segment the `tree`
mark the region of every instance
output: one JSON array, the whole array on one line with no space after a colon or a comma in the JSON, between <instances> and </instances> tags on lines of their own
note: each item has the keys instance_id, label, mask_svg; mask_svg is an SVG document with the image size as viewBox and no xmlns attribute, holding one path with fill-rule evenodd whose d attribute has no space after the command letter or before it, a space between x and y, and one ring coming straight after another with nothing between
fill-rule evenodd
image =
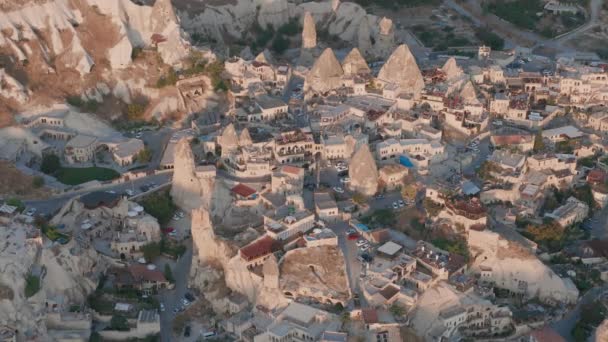
<instances>
[{"instance_id":1,"label":"tree","mask_svg":"<svg viewBox=\"0 0 608 342\"><path fill-rule=\"evenodd\" d=\"M102 342L103 340L101 336L98 332L92 332L89 338L89 342Z\"/></svg>"},{"instance_id":2,"label":"tree","mask_svg":"<svg viewBox=\"0 0 608 342\"><path fill-rule=\"evenodd\" d=\"M42 162L40 167L40 171L46 174L53 174L61 168L61 165L60 160L58 156L54 154L47 154L43 156Z\"/></svg>"},{"instance_id":3,"label":"tree","mask_svg":"<svg viewBox=\"0 0 608 342\"><path fill-rule=\"evenodd\" d=\"M127 318L121 315L113 315L110 321L110 327L112 330L125 331L129 331L130 329Z\"/></svg>"},{"instance_id":4,"label":"tree","mask_svg":"<svg viewBox=\"0 0 608 342\"><path fill-rule=\"evenodd\" d=\"M164 275L165 277L170 283L174 283L175 280L173 275L172 270L169 264L165 264L164 269Z\"/></svg>"},{"instance_id":5,"label":"tree","mask_svg":"<svg viewBox=\"0 0 608 342\"><path fill-rule=\"evenodd\" d=\"M151 215L157 219L161 225L168 223L171 219L176 209L167 190L165 192L153 194L147 197L142 201L142 205L147 213Z\"/></svg>"},{"instance_id":6,"label":"tree","mask_svg":"<svg viewBox=\"0 0 608 342\"><path fill-rule=\"evenodd\" d=\"M353 202L358 203L356 204L362 205L366 203L366 199L364 195L358 192L357 192L355 193L354 193L352 198Z\"/></svg>"},{"instance_id":7,"label":"tree","mask_svg":"<svg viewBox=\"0 0 608 342\"><path fill-rule=\"evenodd\" d=\"M40 278L31 274L28 274L26 278L25 293L26 298L32 297L34 295L39 291L40 287Z\"/></svg>"},{"instance_id":8,"label":"tree","mask_svg":"<svg viewBox=\"0 0 608 342\"><path fill-rule=\"evenodd\" d=\"M544 150L545 148L545 146L542 135L542 131L539 131L535 136L533 148L534 152L540 152Z\"/></svg>"},{"instance_id":9,"label":"tree","mask_svg":"<svg viewBox=\"0 0 608 342\"><path fill-rule=\"evenodd\" d=\"M148 263L154 260L161 255L162 251L161 243L157 242L151 242L141 247L140 249L144 256L144 257Z\"/></svg>"},{"instance_id":10,"label":"tree","mask_svg":"<svg viewBox=\"0 0 608 342\"><path fill-rule=\"evenodd\" d=\"M35 188L41 188L45 183L44 178L40 176L35 176L32 180L32 186Z\"/></svg>"},{"instance_id":11,"label":"tree","mask_svg":"<svg viewBox=\"0 0 608 342\"><path fill-rule=\"evenodd\" d=\"M25 205L21 200L14 198L8 198L10 199L6 200L6 204L17 208L18 211L21 212L25 209Z\"/></svg>"},{"instance_id":12,"label":"tree","mask_svg":"<svg viewBox=\"0 0 608 342\"><path fill-rule=\"evenodd\" d=\"M280 34L273 40L272 45L272 47L273 51L279 54L282 54L289 46L289 40L284 37Z\"/></svg>"},{"instance_id":13,"label":"tree","mask_svg":"<svg viewBox=\"0 0 608 342\"><path fill-rule=\"evenodd\" d=\"M128 119L133 121L140 120L145 110L145 106L141 104L135 103L130 103L132 104L128 104L126 110L126 114Z\"/></svg>"},{"instance_id":14,"label":"tree","mask_svg":"<svg viewBox=\"0 0 608 342\"><path fill-rule=\"evenodd\" d=\"M146 147L140 151L136 156L136 161L143 164L149 162L152 158L152 153L150 149Z\"/></svg>"},{"instance_id":15,"label":"tree","mask_svg":"<svg viewBox=\"0 0 608 342\"><path fill-rule=\"evenodd\" d=\"M401 306L397 304L393 304L389 309L389 310L393 316L398 317L400 317L404 315L405 313L405 309Z\"/></svg>"}]
</instances>

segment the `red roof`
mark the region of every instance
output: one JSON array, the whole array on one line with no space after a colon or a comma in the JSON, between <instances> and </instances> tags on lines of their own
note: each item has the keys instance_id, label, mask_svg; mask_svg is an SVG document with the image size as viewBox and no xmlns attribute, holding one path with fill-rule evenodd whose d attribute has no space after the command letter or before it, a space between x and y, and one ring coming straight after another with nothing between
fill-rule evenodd
<instances>
[{"instance_id":1,"label":"red roof","mask_svg":"<svg viewBox=\"0 0 608 342\"><path fill-rule=\"evenodd\" d=\"M594 169L589 172L587 176L587 181L591 183L602 183L606 180L607 174L602 170L598 169Z\"/></svg>"},{"instance_id":2,"label":"red roof","mask_svg":"<svg viewBox=\"0 0 608 342\"><path fill-rule=\"evenodd\" d=\"M369 324L378 323L378 315L376 309L368 308L366 309L362 309L361 312L362 318L365 324Z\"/></svg>"},{"instance_id":3,"label":"red roof","mask_svg":"<svg viewBox=\"0 0 608 342\"><path fill-rule=\"evenodd\" d=\"M241 248L240 253L241 257L247 261L250 261L267 255L279 250L281 245L275 240L266 234L265 236L259 239L254 241L248 245Z\"/></svg>"},{"instance_id":4,"label":"red roof","mask_svg":"<svg viewBox=\"0 0 608 342\"><path fill-rule=\"evenodd\" d=\"M302 173L303 171L303 169L295 166L290 165L286 165L282 167L282 171L286 173L290 173L296 175L298 175Z\"/></svg>"},{"instance_id":5,"label":"red roof","mask_svg":"<svg viewBox=\"0 0 608 342\"><path fill-rule=\"evenodd\" d=\"M243 197L248 197L258 192L254 189L241 183L238 184L230 190L231 191Z\"/></svg>"},{"instance_id":6,"label":"red roof","mask_svg":"<svg viewBox=\"0 0 608 342\"><path fill-rule=\"evenodd\" d=\"M551 328L547 326L544 327L538 330L533 331L533 332L529 334L538 342L563 342L567 341L554 330Z\"/></svg>"},{"instance_id":7,"label":"red roof","mask_svg":"<svg viewBox=\"0 0 608 342\"><path fill-rule=\"evenodd\" d=\"M167 281L163 273L156 269L150 270L146 265L136 264L132 264L128 269L131 274L136 281L164 282Z\"/></svg>"}]
</instances>

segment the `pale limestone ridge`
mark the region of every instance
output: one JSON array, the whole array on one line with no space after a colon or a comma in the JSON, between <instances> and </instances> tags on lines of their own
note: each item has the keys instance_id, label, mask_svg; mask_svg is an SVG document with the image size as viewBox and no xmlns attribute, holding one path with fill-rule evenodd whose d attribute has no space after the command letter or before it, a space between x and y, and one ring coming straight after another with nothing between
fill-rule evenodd
<instances>
[{"instance_id":1,"label":"pale limestone ridge","mask_svg":"<svg viewBox=\"0 0 608 342\"><path fill-rule=\"evenodd\" d=\"M458 66L455 58L454 57L450 57L441 69L446 75L446 78L448 81L460 78L463 74L463 69Z\"/></svg>"},{"instance_id":2,"label":"pale limestone ridge","mask_svg":"<svg viewBox=\"0 0 608 342\"><path fill-rule=\"evenodd\" d=\"M315 62L306 77L305 85L305 89L314 91L315 92L325 92L340 87L342 81L341 79L344 74L342 67L331 48L326 48Z\"/></svg>"},{"instance_id":3,"label":"pale limestone ridge","mask_svg":"<svg viewBox=\"0 0 608 342\"><path fill-rule=\"evenodd\" d=\"M350 169L349 174L351 179L350 186L351 190L358 192L366 196L371 196L376 193L378 186L378 172L376 163L368 145L364 144L358 149L353 156L350 163Z\"/></svg>"},{"instance_id":4,"label":"pale limestone ridge","mask_svg":"<svg viewBox=\"0 0 608 342\"><path fill-rule=\"evenodd\" d=\"M371 71L367 63L358 48L353 48L345 58L342 62L342 66L345 76L352 76L360 74L370 74Z\"/></svg>"},{"instance_id":5,"label":"pale limestone ridge","mask_svg":"<svg viewBox=\"0 0 608 342\"><path fill-rule=\"evenodd\" d=\"M315 22L310 12L307 11L304 16L303 22L302 41L302 49L311 49L317 47L317 38Z\"/></svg>"},{"instance_id":6,"label":"pale limestone ridge","mask_svg":"<svg viewBox=\"0 0 608 342\"><path fill-rule=\"evenodd\" d=\"M407 45L402 44L394 51L379 72L378 79L384 82L400 85L402 91L406 93L410 93L418 96L424 87L424 81L422 75L414 57Z\"/></svg>"}]
</instances>

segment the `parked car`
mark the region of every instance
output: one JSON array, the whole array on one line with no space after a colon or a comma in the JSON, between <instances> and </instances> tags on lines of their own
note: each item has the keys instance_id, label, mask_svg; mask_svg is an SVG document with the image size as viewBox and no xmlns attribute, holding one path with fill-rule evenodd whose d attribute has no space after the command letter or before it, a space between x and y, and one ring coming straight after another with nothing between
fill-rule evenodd
<instances>
[{"instance_id":1,"label":"parked car","mask_svg":"<svg viewBox=\"0 0 608 342\"><path fill-rule=\"evenodd\" d=\"M352 241L356 240L360 238L360 235L356 233L350 233L349 235L348 233L347 239Z\"/></svg>"},{"instance_id":2,"label":"parked car","mask_svg":"<svg viewBox=\"0 0 608 342\"><path fill-rule=\"evenodd\" d=\"M392 205L393 209L395 209L395 210L399 208L398 204L397 202L393 202Z\"/></svg>"},{"instance_id":3,"label":"parked car","mask_svg":"<svg viewBox=\"0 0 608 342\"><path fill-rule=\"evenodd\" d=\"M357 246L360 247L366 244L367 242L367 241L363 239L359 239L356 243Z\"/></svg>"},{"instance_id":4,"label":"parked car","mask_svg":"<svg viewBox=\"0 0 608 342\"><path fill-rule=\"evenodd\" d=\"M399 207L404 207L405 205L404 201L403 200L399 200L398 203Z\"/></svg>"},{"instance_id":5,"label":"parked car","mask_svg":"<svg viewBox=\"0 0 608 342\"><path fill-rule=\"evenodd\" d=\"M340 182L344 183L348 183L350 182L350 178L348 177L343 177L345 178L341 178L340 181Z\"/></svg>"},{"instance_id":6,"label":"parked car","mask_svg":"<svg viewBox=\"0 0 608 342\"><path fill-rule=\"evenodd\" d=\"M189 337L191 334L191 328L190 326L186 326L184 330L184 337Z\"/></svg>"},{"instance_id":7,"label":"parked car","mask_svg":"<svg viewBox=\"0 0 608 342\"><path fill-rule=\"evenodd\" d=\"M340 194L344 193L344 189L343 189L340 187L333 187L333 189L336 193L340 193Z\"/></svg>"},{"instance_id":8,"label":"parked car","mask_svg":"<svg viewBox=\"0 0 608 342\"><path fill-rule=\"evenodd\" d=\"M34 215L36 212L36 208L29 208L26 212L25 214L28 216L34 216Z\"/></svg>"},{"instance_id":9,"label":"parked car","mask_svg":"<svg viewBox=\"0 0 608 342\"><path fill-rule=\"evenodd\" d=\"M184 297L185 297L185 299L191 302L194 302L195 301L195 297L190 293L186 293Z\"/></svg>"},{"instance_id":10,"label":"parked car","mask_svg":"<svg viewBox=\"0 0 608 342\"><path fill-rule=\"evenodd\" d=\"M165 307L163 303L160 303L160 311L163 312L165 311Z\"/></svg>"}]
</instances>

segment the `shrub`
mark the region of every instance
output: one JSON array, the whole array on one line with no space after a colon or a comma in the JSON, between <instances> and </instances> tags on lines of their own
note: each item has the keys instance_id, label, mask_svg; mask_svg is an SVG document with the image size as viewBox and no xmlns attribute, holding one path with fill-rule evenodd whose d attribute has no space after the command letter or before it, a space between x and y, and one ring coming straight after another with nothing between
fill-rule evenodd
<instances>
[{"instance_id":1,"label":"shrub","mask_svg":"<svg viewBox=\"0 0 608 342\"><path fill-rule=\"evenodd\" d=\"M43 156L42 162L40 167L40 171L46 174L53 174L61 168L61 165L60 160L58 156L54 154L47 154Z\"/></svg>"},{"instance_id":2,"label":"shrub","mask_svg":"<svg viewBox=\"0 0 608 342\"><path fill-rule=\"evenodd\" d=\"M140 47L134 47L132 50L131 54L131 58L132 60L136 60L139 55L143 52L143 49Z\"/></svg>"},{"instance_id":3,"label":"shrub","mask_svg":"<svg viewBox=\"0 0 608 342\"><path fill-rule=\"evenodd\" d=\"M143 149L137 154L136 159L139 163L145 163L149 162L152 158L152 154L151 150L146 147L146 148Z\"/></svg>"},{"instance_id":4,"label":"shrub","mask_svg":"<svg viewBox=\"0 0 608 342\"><path fill-rule=\"evenodd\" d=\"M157 219L161 225L164 225L170 221L172 216L174 213L176 208L170 196L168 190L164 192L158 193L151 195L147 197L142 201L142 205L147 213L151 215Z\"/></svg>"},{"instance_id":5,"label":"shrub","mask_svg":"<svg viewBox=\"0 0 608 342\"><path fill-rule=\"evenodd\" d=\"M112 330L125 331L129 331L130 329L127 318L121 315L113 315L110 321L110 327Z\"/></svg>"},{"instance_id":6,"label":"shrub","mask_svg":"<svg viewBox=\"0 0 608 342\"><path fill-rule=\"evenodd\" d=\"M167 280L171 283L174 283L175 281L172 271L172 270L169 264L165 264L164 269L164 275Z\"/></svg>"},{"instance_id":7,"label":"shrub","mask_svg":"<svg viewBox=\"0 0 608 342\"><path fill-rule=\"evenodd\" d=\"M128 104L126 110L126 114L129 120L140 120L145 110L145 106L141 104L135 103L130 103L132 104Z\"/></svg>"},{"instance_id":8,"label":"shrub","mask_svg":"<svg viewBox=\"0 0 608 342\"><path fill-rule=\"evenodd\" d=\"M40 278L35 276L31 274L28 274L26 278L25 293L26 298L29 298L36 294L40 289Z\"/></svg>"},{"instance_id":9,"label":"shrub","mask_svg":"<svg viewBox=\"0 0 608 342\"><path fill-rule=\"evenodd\" d=\"M8 198L10 199L6 200L6 204L12 206L17 207L17 209L20 213L21 212L25 209L25 205L21 200L14 198Z\"/></svg>"},{"instance_id":10,"label":"shrub","mask_svg":"<svg viewBox=\"0 0 608 342\"><path fill-rule=\"evenodd\" d=\"M43 177L39 176L35 176L32 181L32 184L34 188L40 188L45 185L44 184L45 182Z\"/></svg>"},{"instance_id":11,"label":"shrub","mask_svg":"<svg viewBox=\"0 0 608 342\"><path fill-rule=\"evenodd\" d=\"M272 45L272 47L273 51L279 54L282 54L289 46L289 40L283 37L284 36L280 34L273 40Z\"/></svg>"}]
</instances>

